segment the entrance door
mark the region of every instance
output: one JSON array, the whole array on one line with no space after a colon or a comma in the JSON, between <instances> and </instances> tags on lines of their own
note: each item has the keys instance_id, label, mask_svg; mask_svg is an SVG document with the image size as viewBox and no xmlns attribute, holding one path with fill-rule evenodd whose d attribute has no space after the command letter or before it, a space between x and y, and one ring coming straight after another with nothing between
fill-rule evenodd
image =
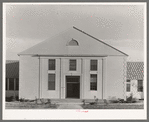
<instances>
[{"instance_id":1,"label":"entrance door","mask_svg":"<svg viewBox=\"0 0 149 122\"><path fill-rule=\"evenodd\" d=\"M80 77L78 76L66 76L66 98L80 98Z\"/></svg>"}]
</instances>

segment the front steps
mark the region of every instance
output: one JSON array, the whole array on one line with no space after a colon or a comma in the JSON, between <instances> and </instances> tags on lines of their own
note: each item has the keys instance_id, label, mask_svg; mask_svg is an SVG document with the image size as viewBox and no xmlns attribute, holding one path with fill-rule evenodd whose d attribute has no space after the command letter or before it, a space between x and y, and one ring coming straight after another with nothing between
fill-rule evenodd
<instances>
[{"instance_id":1,"label":"front steps","mask_svg":"<svg viewBox=\"0 0 149 122\"><path fill-rule=\"evenodd\" d=\"M50 99L52 104L84 104L84 103L87 104L95 102L95 99ZM103 99L99 99L97 103L97 104L102 105L106 104L105 103ZM85 102L83 102L83 101L84 101Z\"/></svg>"},{"instance_id":2,"label":"front steps","mask_svg":"<svg viewBox=\"0 0 149 122\"><path fill-rule=\"evenodd\" d=\"M51 99L51 103L60 104L83 104L82 99Z\"/></svg>"}]
</instances>

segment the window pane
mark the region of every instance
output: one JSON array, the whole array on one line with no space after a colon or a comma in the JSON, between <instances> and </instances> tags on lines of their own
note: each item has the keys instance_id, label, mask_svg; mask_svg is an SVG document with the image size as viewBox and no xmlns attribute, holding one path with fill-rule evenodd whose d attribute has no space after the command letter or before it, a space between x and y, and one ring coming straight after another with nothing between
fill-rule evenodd
<instances>
[{"instance_id":1,"label":"window pane","mask_svg":"<svg viewBox=\"0 0 149 122\"><path fill-rule=\"evenodd\" d=\"M14 90L14 79L13 78L9 78L9 90Z\"/></svg>"},{"instance_id":2,"label":"window pane","mask_svg":"<svg viewBox=\"0 0 149 122\"><path fill-rule=\"evenodd\" d=\"M90 63L90 70L95 71L97 71L97 60L91 60Z\"/></svg>"},{"instance_id":3,"label":"window pane","mask_svg":"<svg viewBox=\"0 0 149 122\"><path fill-rule=\"evenodd\" d=\"M19 90L19 79L17 77L16 82L16 90Z\"/></svg>"},{"instance_id":4,"label":"window pane","mask_svg":"<svg viewBox=\"0 0 149 122\"><path fill-rule=\"evenodd\" d=\"M8 87L8 79L6 77L6 90L9 90L7 89Z\"/></svg>"},{"instance_id":5,"label":"window pane","mask_svg":"<svg viewBox=\"0 0 149 122\"><path fill-rule=\"evenodd\" d=\"M49 70L55 70L55 59L49 59Z\"/></svg>"},{"instance_id":6,"label":"window pane","mask_svg":"<svg viewBox=\"0 0 149 122\"><path fill-rule=\"evenodd\" d=\"M77 41L72 39L69 43L70 46L75 46L79 45Z\"/></svg>"},{"instance_id":7,"label":"window pane","mask_svg":"<svg viewBox=\"0 0 149 122\"><path fill-rule=\"evenodd\" d=\"M127 80L127 82L130 82L130 80Z\"/></svg>"},{"instance_id":8,"label":"window pane","mask_svg":"<svg viewBox=\"0 0 149 122\"><path fill-rule=\"evenodd\" d=\"M69 68L71 71L76 71L76 60L70 60L69 65L70 65Z\"/></svg>"},{"instance_id":9,"label":"window pane","mask_svg":"<svg viewBox=\"0 0 149 122\"><path fill-rule=\"evenodd\" d=\"M49 74L48 77L48 90L55 90L55 74Z\"/></svg>"},{"instance_id":10,"label":"window pane","mask_svg":"<svg viewBox=\"0 0 149 122\"><path fill-rule=\"evenodd\" d=\"M138 80L138 92L143 92L143 81L142 80Z\"/></svg>"},{"instance_id":11,"label":"window pane","mask_svg":"<svg viewBox=\"0 0 149 122\"><path fill-rule=\"evenodd\" d=\"M126 87L126 91L129 92L130 92L130 84L127 84Z\"/></svg>"},{"instance_id":12,"label":"window pane","mask_svg":"<svg viewBox=\"0 0 149 122\"><path fill-rule=\"evenodd\" d=\"M97 74L91 74L90 77L90 90L97 90Z\"/></svg>"},{"instance_id":13,"label":"window pane","mask_svg":"<svg viewBox=\"0 0 149 122\"><path fill-rule=\"evenodd\" d=\"M91 82L91 87L90 85L91 89L89 90L97 90L97 82Z\"/></svg>"},{"instance_id":14,"label":"window pane","mask_svg":"<svg viewBox=\"0 0 149 122\"><path fill-rule=\"evenodd\" d=\"M55 83L53 82L49 82L49 89L47 90L55 90Z\"/></svg>"}]
</instances>

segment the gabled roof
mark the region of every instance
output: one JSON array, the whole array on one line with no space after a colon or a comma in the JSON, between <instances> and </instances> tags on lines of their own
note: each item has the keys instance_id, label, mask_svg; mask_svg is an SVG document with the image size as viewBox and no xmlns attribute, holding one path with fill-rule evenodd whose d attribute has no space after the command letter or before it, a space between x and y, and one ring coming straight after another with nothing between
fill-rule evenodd
<instances>
[{"instance_id":1,"label":"gabled roof","mask_svg":"<svg viewBox=\"0 0 149 122\"><path fill-rule=\"evenodd\" d=\"M144 63L142 62L127 62L127 79L132 80L143 80L144 78Z\"/></svg>"},{"instance_id":2,"label":"gabled roof","mask_svg":"<svg viewBox=\"0 0 149 122\"><path fill-rule=\"evenodd\" d=\"M91 56L128 56L128 55L115 48L100 40L94 37L79 29L75 27L72 28L67 30L63 32L58 35L48 39L26 50L18 54L21 55L46 55L63 56L67 56L71 55L80 56L86 55L85 56L93 55ZM72 39L76 40L78 42L79 46L69 46L68 44Z\"/></svg>"},{"instance_id":3,"label":"gabled roof","mask_svg":"<svg viewBox=\"0 0 149 122\"><path fill-rule=\"evenodd\" d=\"M19 61L17 60L6 60L6 78L19 78Z\"/></svg>"}]
</instances>

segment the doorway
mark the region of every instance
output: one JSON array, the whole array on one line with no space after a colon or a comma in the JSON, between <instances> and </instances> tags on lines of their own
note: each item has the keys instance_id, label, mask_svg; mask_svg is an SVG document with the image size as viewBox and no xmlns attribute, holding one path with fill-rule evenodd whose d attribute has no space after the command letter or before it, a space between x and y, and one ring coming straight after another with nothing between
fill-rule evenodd
<instances>
[{"instance_id":1,"label":"doorway","mask_svg":"<svg viewBox=\"0 0 149 122\"><path fill-rule=\"evenodd\" d=\"M80 76L66 76L66 98L80 98Z\"/></svg>"}]
</instances>

